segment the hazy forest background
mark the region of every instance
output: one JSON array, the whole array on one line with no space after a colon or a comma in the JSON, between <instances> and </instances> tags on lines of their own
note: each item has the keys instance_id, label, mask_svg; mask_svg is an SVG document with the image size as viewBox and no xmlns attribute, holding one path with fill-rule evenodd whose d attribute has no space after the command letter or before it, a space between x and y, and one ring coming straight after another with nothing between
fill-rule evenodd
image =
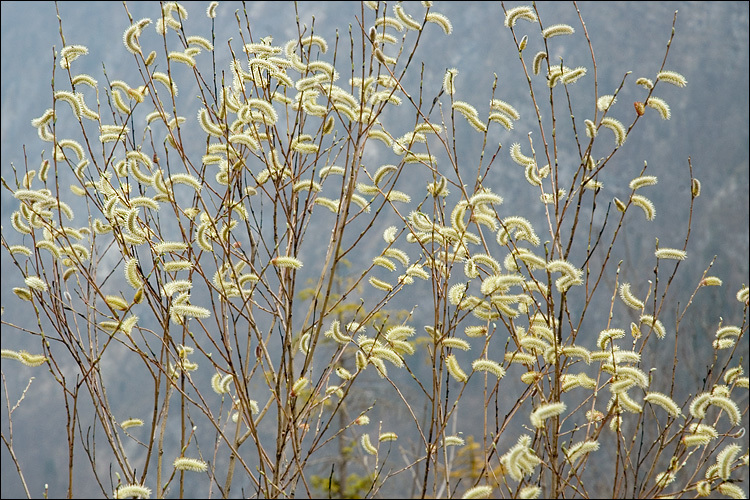
<instances>
[{"instance_id":1,"label":"hazy forest background","mask_svg":"<svg viewBox=\"0 0 750 500\"><path fill-rule=\"evenodd\" d=\"M623 177L610 185L624 185L636 175L645 160L668 196L652 196L658 220L675 222L659 228L660 239L683 242L690 189L687 158L691 156L694 174L704 185L693 215L693 236L687 249L689 256L672 287L685 290L685 300L710 261L717 255L712 274L724 279L724 286L704 290L682 326L695 337L680 344L680 383L698 387L706 366L692 366L698 349L709 349L717 317L736 315L736 291L749 282L749 196L748 77L748 2L737 2L578 2L597 56L600 94L615 91L626 71L633 71L633 77L655 74L661 62L675 10L679 10L676 35L666 68L678 71L690 82L685 89L663 88L661 95L672 107L671 121L648 120L627 144L628 151L615 157L608 175ZM523 118L502 141L504 146L523 141L536 124L510 31L502 27L504 16L499 2L445 2L435 6L453 22L453 35L446 37L434 29L421 43L416 57L425 63L425 93L430 99L439 92L445 70L454 67L460 71L460 93L476 104L489 100L494 72L505 100L515 105ZM1 3L2 40L1 175L11 178L11 162L22 169L24 144L31 164L36 165L43 145L29 122L51 106L52 47L61 47L55 5L50 2L5 2ZM3 372L14 395L33 377L37 377L19 412L14 415L14 436L27 480L38 496L46 483L52 498L65 494L67 453L62 404L58 388L44 368L28 368L2 360ZM127 78L132 61L122 45L122 32L130 25L121 2L60 2L59 8L67 41L87 46L90 54L76 62L77 70L102 79L102 62L111 79ZM343 41L361 8L358 2L299 2L300 23L311 25L313 15L317 34L332 42L338 29ZM297 36L293 3L253 1L246 4L253 32L258 38L271 35L278 45ZM24 310L10 288L24 283L2 250L2 289L3 321L24 325ZM642 259L653 259L654 233L630 231L626 220L624 254L614 257L633 265ZM488 186L505 198L504 208L524 205L529 190L518 189L523 177L500 176ZM216 24L217 58L226 57L226 39L238 36L233 13L241 4L222 1L223 21ZM2 446L1 497L12 498L23 494L15 467ZM575 10L568 2L539 2L540 13L556 23L579 24ZM372 421L399 418L380 395L377 376L362 388L362 400L378 400ZM2 326L2 349L38 351L38 340ZM210 23L204 15L206 3L183 2L192 15L186 22L192 33L210 36ZM1 195L3 235L17 244L21 237L10 228L9 215L18 202L4 188ZM577 52L588 58L588 48L583 37L571 37L554 50L567 59ZM151 2L134 2L127 5L134 18L155 17L159 7ZM82 475L76 489L77 496L100 495L100 491ZM477 149L477 136L467 127L460 148ZM625 87L617 100L627 104L636 100L632 85ZM464 400L461 418L472 419L472 398ZM119 397L116 381L109 386L111 400ZM1 413L3 430L8 425L6 408ZM414 324L428 311L416 309ZM418 65L408 81L418 82ZM186 86L179 91L187 96L194 90ZM362 249L365 260L369 258L367 241ZM607 197L628 195L610 190ZM409 310L418 300L401 306ZM373 250L383 241L372 241ZM623 277L633 270L622 268Z\"/></svg>"}]
</instances>

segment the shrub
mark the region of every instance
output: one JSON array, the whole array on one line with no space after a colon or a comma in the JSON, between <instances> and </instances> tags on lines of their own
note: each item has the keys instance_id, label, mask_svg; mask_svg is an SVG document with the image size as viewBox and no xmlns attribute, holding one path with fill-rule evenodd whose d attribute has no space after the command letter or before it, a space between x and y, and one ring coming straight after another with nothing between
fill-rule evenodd
<instances>
[{"instance_id":1,"label":"shrub","mask_svg":"<svg viewBox=\"0 0 750 500\"><path fill-rule=\"evenodd\" d=\"M710 318L708 331L696 337L682 320L707 287L724 285L707 264L700 279L689 285L688 302L675 285L693 230L690 218L683 236L646 241L648 256L628 262L626 239L661 229L653 198L670 189L647 163L626 174L612 172L619 156L642 154L627 147L647 121L667 121L673 116L663 90L689 84L669 63L677 15L658 72L623 76L610 95L599 86L594 49L580 13L576 27L544 18L535 6L502 7L530 103L510 103L498 75L483 99L463 91L461 70L417 64L421 48L438 32L450 37L453 27L437 6L365 2L348 32L329 40L298 20L296 37L283 43L255 30L245 7L236 12L238 35L226 45L215 36L216 23L233 21L226 7L212 2L199 26L212 29L210 39L187 28L197 14L169 1L149 19L129 18L122 49L132 66L123 80L76 71L87 50L68 34L55 58L51 106L32 122L41 140L53 144L38 166L29 160L2 183L16 204L9 227L23 239L16 244L3 226L3 244L24 283L12 289L31 319L20 325L3 320L3 334L35 337L35 353L3 348L3 358L31 367L46 367L63 395L69 496L76 494L81 468L89 470L102 496L379 496L456 497L639 497L707 495L714 490L731 497L746 496L748 450L742 438L747 419L747 285L733 292L731 319ZM679 342L698 342L706 373L682 385L677 356ZM684 208L691 215L702 188L687 157ZM554 47L576 36L589 51L558 58ZM10 434L3 440L25 489L24 464ZM642 95L632 106L621 98L624 89ZM28 387L13 406L7 393L9 425ZM514 193L503 193L510 179L523 179ZM507 206L504 196L526 201Z\"/></svg>"}]
</instances>

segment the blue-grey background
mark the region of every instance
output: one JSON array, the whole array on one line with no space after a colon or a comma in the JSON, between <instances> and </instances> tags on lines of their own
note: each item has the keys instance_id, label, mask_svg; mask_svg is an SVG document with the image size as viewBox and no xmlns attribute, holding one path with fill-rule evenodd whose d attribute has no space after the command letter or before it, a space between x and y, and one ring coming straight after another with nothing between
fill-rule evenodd
<instances>
[{"instance_id":1,"label":"blue-grey background","mask_svg":"<svg viewBox=\"0 0 750 500\"><path fill-rule=\"evenodd\" d=\"M686 261L674 285L686 289L682 305L714 254L718 257L711 273L724 279L724 287L702 291L681 328L692 333L695 346L711 337L720 316L733 325L741 322L734 294L748 279L748 185L748 2L582 2L578 3L596 52L600 94L614 92L626 71L633 70L630 79L654 75L661 64L675 9L679 11L676 34L666 67L684 74L689 83L684 89L663 85L656 94L670 104L673 118L667 122L652 118L641 124L612 163L605 186L623 186L639 172L644 160L649 162L651 174L659 176L658 195L651 196L658 210L653 232L642 232L643 224L624 227L627 254L622 275L627 276L639 262L653 256L653 236L658 235L663 246L681 246L686 227L688 179L687 158L691 156L695 175L704 187L693 214L693 231ZM479 106L488 100L494 72L499 76L498 97L515 104L524 118L502 141L506 148L513 142L525 143L525 132L536 127L526 85L509 31L502 26L503 13L499 3L467 2L436 3L434 9L450 17L455 31L447 38L435 27L420 45L416 59L426 61L425 93L431 97L438 91L445 68L456 67L460 70L457 97ZM23 171L25 145L30 168L38 168L41 149L51 149L39 141L30 121L51 106L51 74L52 46L61 47L55 4L48 2L3 2L2 7L2 102L0 113L2 140L0 170L5 178L12 179L11 162ZM46 482L53 498L65 495L67 453L59 388L44 370L2 364L13 404L30 376L37 377L20 409L14 415L14 443L32 494L39 497ZM87 45L90 54L74 62L78 71L89 73L103 84L102 63L111 79L125 78L132 61L122 45L122 34L129 22L121 2L60 2L59 8L67 43ZM576 27L576 36L562 42L551 39L552 53L564 57L567 65L588 65L590 74L576 85L590 85L593 80L588 52L573 4L540 2L539 9L545 24L566 23ZM361 12L358 2L300 2L300 21L309 25L314 14L316 30L332 44L337 27L348 50L347 29ZM288 2L248 2L247 8L255 38L272 35L278 45L296 36L294 5ZM18 300L10 290L23 282L2 252L4 321L24 325ZM234 10L242 8L241 4L220 3L216 29L217 50L227 51L222 42L231 36L239 46ZM493 188L506 199L504 207L510 210L527 202L528 191L513 184L526 182L519 176L500 179ZM2 498L23 495L16 471L4 445L2 449ZM186 32L209 36L211 27L204 13L207 2L183 2L190 12ZM631 83L623 91L613 115L625 121L632 117L632 102L643 95ZM2 325L2 348L39 350L19 332ZM8 220L16 202L6 190L1 191L3 236L19 241ZM133 18L158 17L159 6L153 1L127 4ZM75 491L76 496L100 495L83 471ZM691 366L691 356L684 356L685 375L705 373L705 366ZM462 147L477 152L476 135L468 132ZM2 429L8 433L7 410L3 404ZM540 49L531 35L529 54ZM608 196L627 196L626 191L607 191ZM188 96L192 90L186 85L180 93ZM422 9L418 3L404 8Z\"/></svg>"}]
</instances>

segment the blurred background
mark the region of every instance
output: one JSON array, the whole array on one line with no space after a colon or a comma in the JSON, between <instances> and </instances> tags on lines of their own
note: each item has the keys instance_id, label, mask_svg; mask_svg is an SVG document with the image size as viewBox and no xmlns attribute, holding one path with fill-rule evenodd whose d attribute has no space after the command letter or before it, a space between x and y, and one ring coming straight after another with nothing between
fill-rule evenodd
<instances>
[{"instance_id":1,"label":"blurred background","mask_svg":"<svg viewBox=\"0 0 750 500\"><path fill-rule=\"evenodd\" d=\"M681 248L687 227L689 188L688 156L704 189L694 208L688 255L672 285L677 297L663 317L676 318L714 256L716 260L710 273L721 278L725 285L702 290L683 321L679 356L680 382L685 384L684 398L705 375L704 355L721 317L725 324L740 324L743 319L734 294L749 281L749 245L748 80L748 2L578 2L595 51L600 95L614 92L628 71L633 71L610 114L628 125L633 115L632 102L645 98L643 89L632 84L637 77L654 78L662 62L675 10L679 11L675 36L665 69L680 72L689 82L685 89L661 84L655 94L671 105L672 119L666 122L647 114L605 171L602 200L628 196L627 184L648 161L648 174L659 176L659 184L648 192L656 208L656 220L650 224L625 222L621 252L612 256L612 263L624 259L621 280L643 275L642 266L653 266L654 236L664 246ZM532 130L538 153L541 148L535 115L510 31L503 27L504 14L499 2L437 2L432 10L446 14L453 24L453 34L446 37L436 25L426 30L415 59L425 62L424 91L426 103L438 94L446 68L459 69L456 97L486 111L495 74L499 80L495 96L516 106L522 116L512 131L493 138L504 145L497 163L515 174L490 178L484 185L505 198L502 215L524 215L536 223L542 221L536 198L531 209L529 186L506 155L512 142L528 145L527 130ZM1 150L0 173L13 186L13 166L24 172L24 147L30 168L38 168L41 151L51 145L41 142L30 122L51 106L52 47L61 48L60 29L54 2L5 2L1 2L2 59ZM36 378L14 418L13 438L32 495L40 496L46 483L52 498L65 495L67 455L63 401L58 387L44 368L31 369L3 359L3 373L13 405L31 376ZM110 79L128 79L134 62L123 46L122 33L130 24L123 5L117 2L62 2L57 5L67 43L86 45L90 53L74 62L77 71L90 74L102 84L104 67ZM538 5L544 25L565 23L577 28L574 36L550 39L551 54L571 67L587 66L590 73L576 84L572 102L579 126L593 113L593 76L589 51L573 3L541 1ZM333 46L337 29L343 49L337 67L345 78L349 51L348 28L357 29L362 7L357 2L300 2L298 8L300 23L310 25ZM246 6L255 40L271 35L278 46L297 36L294 4L287 2L248 2ZM23 286L23 279L2 250L2 321L35 328L11 287ZM215 26L217 66L228 67L226 39L234 37L234 47L240 46L234 13L242 4L222 1ZM1 497L10 498L24 495L6 446L2 446ZM211 24L204 14L208 2L182 2L190 13L185 32L210 37ZM466 172L474 172L482 139L467 126L459 138L459 158L466 158ZM2 349L39 351L38 341L2 325ZM18 203L5 188L1 194L3 235L12 245L23 241L10 225L10 215ZM373 422L394 411L374 378L362 399L380 400ZM87 475L83 458L74 495L84 497L102 495ZM134 19L159 17L158 3L137 1L127 6ZM518 33L529 33L528 55L542 49L537 32L521 24ZM560 151L562 169L574 167L578 153ZM110 398L126 397L127 385L114 382L108 389ZM419 64L413 65L405 87L419 88ZM429 324L430 311L417 310L413 323ZM3 401L2 430L8 433L8 413ZM196 92L186 84L179 92L189 100ZM421 3L405 3L406 11L421 12ZM559 134L569 132L569 120L559 120ZM391 162L368 150L372 161ZM667 330L674 330L674 320L664 319ZM402 109L404 116L413 121L413 110ZM387 125L397 124L399 116L394 114ZM371 250L379 252L382 241L374 243ZM398 306L409 310L416 300ZM159 47L151 42L142 41L143 47ZM371 24L372 12L366 9L367 22ZM559 116L568 117L567 103ZM671 364L672 347L664 358Z\"/></svg>"}]
</instances>

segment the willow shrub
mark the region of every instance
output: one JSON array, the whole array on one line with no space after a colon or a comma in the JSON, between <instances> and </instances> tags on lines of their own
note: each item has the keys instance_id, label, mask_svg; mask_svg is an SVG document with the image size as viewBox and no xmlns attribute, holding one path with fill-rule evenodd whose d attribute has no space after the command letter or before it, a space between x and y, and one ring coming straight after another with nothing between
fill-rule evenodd
<instances>
[{"instance_id":1,"label":"willow shrub","mask_svg":"<svg viewBox=\"0 0 750 500\"><path fill-rule=\"evenodd\" d=\"M668 61L675 23L658 72L641 76L625 72L613 94L601 94L593 48L580 13L578 27L543 19L535 6L502 7L519 64L528 86L529 121L520 121L519 104L504 100L502 78L496 77L485 101L463 92L461 71L448 67L439 88L428 88L417 60L424 32L452 36L452 22L431 4L365 2L347 34L328 41L297 20L298 35L286 42L252 31L246 12L211 3L199 25L215 34L215 22L237 23L238 35L227 42L185 32L186 8L168 1L148 19L131 19L121 49L133 69L126 75L88 75L76 69L89 50L60 28L62 47L55 55L51 106L31 123L49 146L39 163L29 161L2 182L18 205L3 230L3 245L13 258L16 302L34 319L27 326L3 322L3 334L36 337L34 353L3 349L3 371L29 368L57 383L65 403L69 497L75 495L78 472L87 462L102 496L375 496L393 494L421 497L570 497L747 496L747 442L743 440L749 385L740 356L747 334L748 287L736 291L734 324L714 317L706 338L704 386L681 388L674 371L682 317L704 287L723 285L708 263L687 304L676 303L670 286L687 254L691 224L680 241L656 240L646 261L631 263L639 272L621 276L617 253L626 234L660 222L651 198L671 191L641 158L633 162L625 197L606 195L613 156L649 154L627 148L645 120L670 122L670 105L659 95L664 87L689 85ZM503 183L496 179L520 179L527 205L503 206ZM691 213L702 188L685 157L686 209ZM553 59L552 50L575 36L591 50ZM4 433L5 443L26 489L23 454ZM640 90L639 102L618 102L618 93L627 86ZM22 244L9 244L6 230L21 234Z\"/></svg>"}]
</instances>

